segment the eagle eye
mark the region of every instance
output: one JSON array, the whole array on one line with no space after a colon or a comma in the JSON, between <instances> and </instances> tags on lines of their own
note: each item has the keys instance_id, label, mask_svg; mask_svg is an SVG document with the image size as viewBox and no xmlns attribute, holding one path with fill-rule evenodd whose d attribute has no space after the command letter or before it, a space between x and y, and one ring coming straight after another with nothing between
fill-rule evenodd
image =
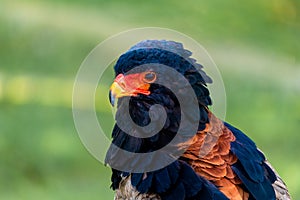
<instances>
[{"instance_id":1,"label":"eagle eye","mask_svg":"<svg viewBox=\"0 0 300 200\"><path fill-rule=\"evenodd\" d=\"M155 72L151 72L153 71L149 72L146 72L143 78L145 82L149 83L153 83L156 79L156 75Z\"/></svg>"}]
</instances>

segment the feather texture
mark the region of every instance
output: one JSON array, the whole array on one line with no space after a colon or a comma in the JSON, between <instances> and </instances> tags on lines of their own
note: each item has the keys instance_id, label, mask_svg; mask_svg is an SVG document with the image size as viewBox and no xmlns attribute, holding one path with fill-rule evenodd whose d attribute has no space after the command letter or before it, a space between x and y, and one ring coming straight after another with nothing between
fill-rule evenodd
<instances>
[{"instance_id":1,"label":"feather texture","mask_svg":"<svg viewBox=\"0 0 300 200\"><path fill-rule=\"evenodd\" d=\"M249 194L241 188L241 181L233 171L230 166L237 162L237 158L230 150L230 143L235 141L235 137L229 129L225 127L222 121L217 118L211 113L209 111L209 117L210 121L207 125L206 123L206 127L203 131L199 131L190 141L183 145L189 146L188 150L181 157L188 162L193 168L196 172L199 175L210 181L214 184L230 199L237 200L244 199L248 199Z\"/></svg>"},{"instance_id":2,"label":"feather texture","mask_svg":"<svg viewBox=\"0 0 300 200\"><path fill-rule=\"evenodd\" d=\"M198 132L190 139L179 144L177 148L186 150L180 158L167 166L155 171L140 173L125 172L112 169L112 189L116 190L115 200L129 200L133 199L146 200L223 200L231 199L236 200L289 200L290 196L285 184L267 160L262 152L258 150L254 142L242 132L229 124L222 121L215 116L207 109L212 103L206 84L213 82L202 69L203 67L190 57L193 53L183 48L182 44L171 41L147 40L137 44L119 58L114 68L117 75L126 73L137 66L159 63L173 68L187 79L192 87L198 99L200 118L198 124ZM132 134L128 134L121 130L116 123L112 135L114 144L121 149L136 153L144 153L156 151L170 142L177 133L183 114L187 121L183 127L187 127L191 122L195 122L195 112L181 112L180 105L175 95L167 88L152 82L149 95L141 94L130 98L129 111L133 121L140 126L146 126L152 120L159 121L158 114L149 112L151 105L158 104L163 106L167 114L167 119L162 129L156 135L146 138L133 137L134 133L142 131L133 127L128 127ZM114 159L121 166L130 166L134 168L137 163L142 163L146 166L153 162L162 162L153 156L141 161L136 159L128 160L118 155L118 150L111 148L107 151L106 160L107 164ZM124 121L123 112L127 107L123 105L123 98L119 98L116 120ZM178 91L188 96L184 87L175 81L171 83L177 86ZM163 70L157 74L157 78L165 78ZM146 135L153 130L145 130L142 134ZM141 70L148 71L147 67Z\"/></svg>"}]
</instances>

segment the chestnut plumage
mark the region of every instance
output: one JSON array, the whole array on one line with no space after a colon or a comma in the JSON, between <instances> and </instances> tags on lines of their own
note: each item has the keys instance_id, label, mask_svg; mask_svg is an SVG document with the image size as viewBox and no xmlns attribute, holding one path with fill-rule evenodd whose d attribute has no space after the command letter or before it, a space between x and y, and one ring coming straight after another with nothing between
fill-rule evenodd
<instances>
[{"instance_id":1,"label":"chestnut plumage","mask_svg":"<svg viewBox=\"0 0 300 200\"><path fill-rule=\"evenodd\" d=\"M198 200L214 200L230 199L237 200L256 199L261 200L290 199L287 189L284 183L267 161L262 152L258 150L254 142L242 132L229 124L222 121L212 114L208 107L212 103L209 91L206 85L212 82L211 78L203 71L203 66L191 58L192 52L185 49L181 43L162 40L146 40L135 45L127 52L120 56L115 66L116 79L109 94L111 105L115 103L114 98L118 98L116 120L126 120L122 114L127 107L124 102L126 98L130 98L129 103L129 113L135 124L142 127L148 125L151 120L158 120L159 116L149 111L152 105L159 104L166 110L167 118L159 132L151 137L139 138L125 132L116 124L112 133L112 143L123 150L136 153L144 153L156 151L168 144L176 135L183 116L188 120L183 126L188 126L194 119L197 113L182 111L179 101L171 90L155 82L164 77L163 69L158 72L151 69L151 64L161 64L171 67L186 78L194 91L198 102L200 118L197 122L198 130L193 137L186 140L178 145L178 148L186 148L185 152L176 160L167 166L155 171L140 173L133 173L112 169L112 187L116 192L116 199L127 199ZM116 153L110 147L106 156L106 163L115 158ZM189 97L190 94L186 93L185 86L180 85L175 80L172 84L178 87L178 91ZM150 157L144 161L145 166L153 162L161 162L154 157ZM129 163L127 158L118 158L118 162L125 165ZM133 127L127 127L131 132L142 131ZM131 160L129 164L134 168L135 164L140 161ZM136 67L146 65L136 71L130 72ZM152 130L143 130L145 135L149 134Z\"/></svg>"}]
</instances>

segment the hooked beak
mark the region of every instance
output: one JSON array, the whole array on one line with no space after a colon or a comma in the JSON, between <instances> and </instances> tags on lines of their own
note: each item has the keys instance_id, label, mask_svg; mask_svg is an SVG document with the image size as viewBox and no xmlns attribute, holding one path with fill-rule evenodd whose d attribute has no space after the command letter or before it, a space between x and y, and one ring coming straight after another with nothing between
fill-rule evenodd
<instances>
[{"instance_id":1,"label":"hooked beak","mask_svg":"<svg viewBox=\"0 0 300 200\"><path fill-rule=\"evenodd\" d=\"M110 90L108 95L110 104L111 105L114 107L115 105L116 96L112 95L111 92Z\"/></svg>"},{"instance_id":2,"label":"hooked beak","mask_svg":"<svg viewBox=\"0 0 300 200\"><path fill-rule=\"evenodd\" d=\"M122 87L116 82L115 82L111 85L109 93L109 100L112 106L116 105L115 104L116 97L117 98L119 98L124 91L124 89L122 89Z\"/></svg>"},{"instance_id":3,"label":"hooked beak","mask_svg":"<svg viewBox=\"0 0 300 200\"><path fill-rule=\"evenodd\" d=\"M109 99L110 103L114 108L115 102L115 96L113 96L111 91L109 91Z\"/></svg>"},{"instance_id":4,"label":"hooked beak","mask_svg":"<svg viewBox=\"0 0 300 200\"><path fill-rule=\"evenodd\" d=\"M125 76L123 74L119 74L115 79L113 83L110 88L109 97L110 102L112 106L114 106L117 98L123 97L126 96L136 96L139 94L149 95L150 93L149 89L150 85L150 83L149 82L145 82L144 77L145 73L140 73L142 74L129 74Z\"/></svg>"}]
</instances>

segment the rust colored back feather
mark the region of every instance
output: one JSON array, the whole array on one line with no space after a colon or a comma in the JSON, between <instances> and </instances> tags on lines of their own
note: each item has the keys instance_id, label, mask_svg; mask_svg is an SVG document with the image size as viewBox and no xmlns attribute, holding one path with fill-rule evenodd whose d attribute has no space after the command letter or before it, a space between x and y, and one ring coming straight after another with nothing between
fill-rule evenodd
<instances>
[{"instance_id":1,"label":"rust colored back feather","mask_svg":"<svg viewBox=\"0 0 300 200\"><path fill-rule=\"evenodd\" d=\"M202 131L198 132L191 140L181 145L188 146L187 151L183 154L182 158L188 162L193 168L197 174L205 178L210 181L218 187L229 199L234 200L245 200L249 198L249 194L240 187L241 181L233 171L230 166L236 162L237 162L237 158L230 150L230 143L235 140L235 136L233 134L228 128L224 126L223 122L216 117L209 111L209 116L210 120L209 124L206 124L206 128Z\"/></svg>"}]
</instances>

